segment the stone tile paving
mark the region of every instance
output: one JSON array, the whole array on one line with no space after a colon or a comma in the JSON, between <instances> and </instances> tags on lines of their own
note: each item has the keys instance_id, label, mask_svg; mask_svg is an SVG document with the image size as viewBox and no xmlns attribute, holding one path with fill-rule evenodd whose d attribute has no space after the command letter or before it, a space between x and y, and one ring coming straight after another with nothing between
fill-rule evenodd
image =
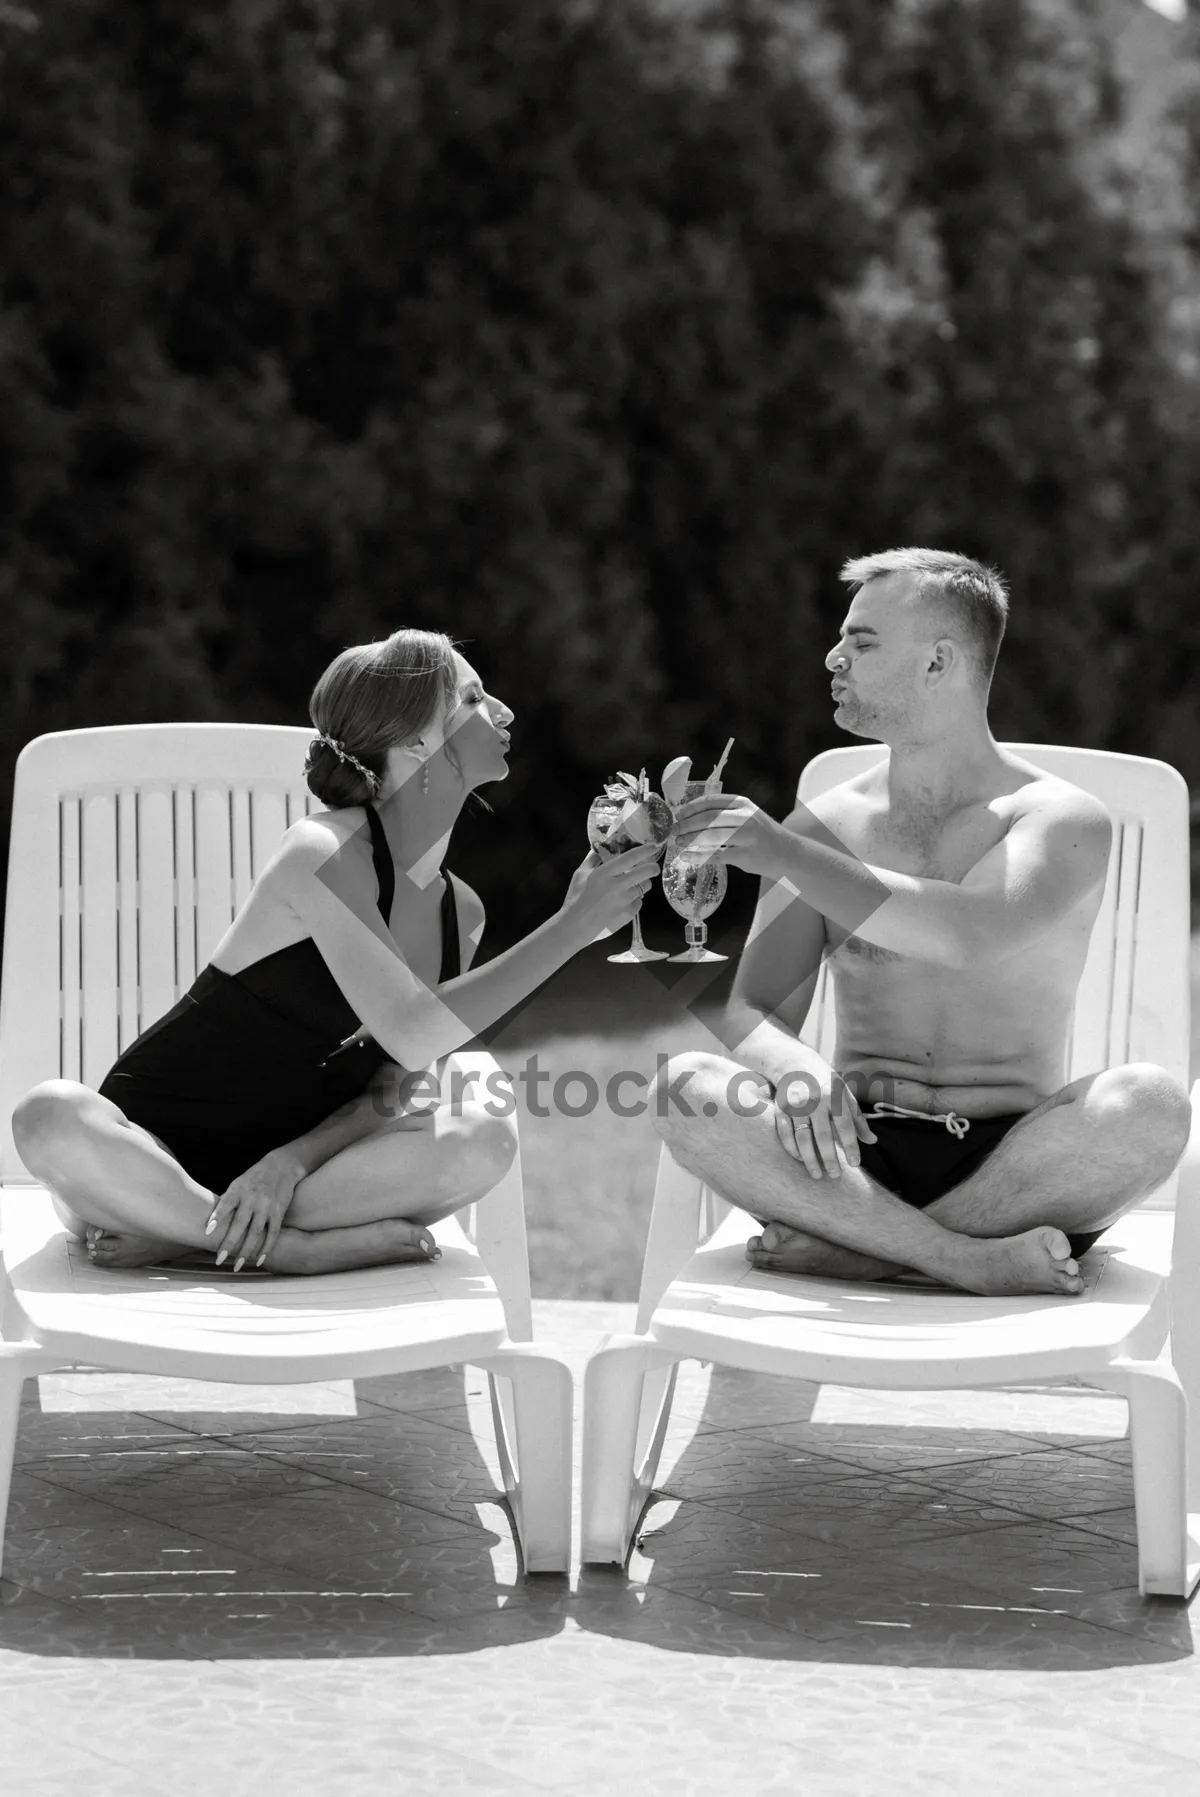
<instances>
[{"instance_id":1,"label":"stone tile paving","mask_svg":"<svg viewBox=\"0 0 1200 1797\"><path fill-rule=\"evenodd\" d=\"M471 1368L283 1389L209 1386L77 1370L26 1388L0 1597L0 1750L5 1797L237 1797L270 1786L303 1797L393 1788L417 1794L697 1797L746 1791L1043 1797L1057 1786L1101 1797L1157 1792L1200 1797L1200 1699L1192 1616L1182 1604L1139 1598L1124 1405L1102 1393L874 1394L689 1366L682 1372L660 1480L627 1570L591 1568L523 1582L498 1482L484 1377ZM633 1306L538 1302L538 1334L566 1350L577 1372L603 1333L631 1326Z\"/></svg>"}]
</instances>

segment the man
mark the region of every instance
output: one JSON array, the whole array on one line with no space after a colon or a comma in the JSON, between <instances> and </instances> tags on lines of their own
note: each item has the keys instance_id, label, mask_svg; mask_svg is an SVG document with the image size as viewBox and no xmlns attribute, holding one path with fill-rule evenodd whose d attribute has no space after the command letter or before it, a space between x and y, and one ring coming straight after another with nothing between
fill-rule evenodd
<instances>
[{"instance_id":1,"label":"man","mask_svg":"<svg viewBox=\"0 0 1200 1797\"><path fill-rule=\"evenodd\" d=\"M699 798L680 815L679 843L761 875L760 900L726 1015L734 1059L702 1053L675 1057L663 1071L658 1126L676 1159L764 1222L746 1255L760 1269L856 1279L919 1275L976 1293L1079 1293L1078 1258L1103 1230L1168 1176L1182 1157L1190 1121L1187 1091L1161 1067L1124 1065L1064 1084L1072 1006L1107 873L1112 821L1098 800L999 747L988 729L987 694L1007 615L1006 584L997 572L956 553L906 548L849 561L840 574L853 593L830 667L837 722L850 733L888 744L884 761L776 824L744 797ZM833 976L837 1022L835 1066L797 1041L823 957Z\"/></svg>"}]
</instances>

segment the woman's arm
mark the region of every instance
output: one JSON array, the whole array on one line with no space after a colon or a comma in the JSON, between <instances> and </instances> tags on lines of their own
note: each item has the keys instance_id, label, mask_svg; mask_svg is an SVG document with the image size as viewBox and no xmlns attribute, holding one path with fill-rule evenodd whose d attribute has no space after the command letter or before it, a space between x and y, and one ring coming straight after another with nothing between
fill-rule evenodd
<instances>
[{"instance_id":1,"label":"woman's arm","mask_svg":"<svg viewBox=\"0 0 1200 1797\"><path fill-rule=\"evenodd\" d=\"M223 1259L236 1252L238 1269L251 1256L259 1265L274 1246L299 1182L342 1150L378 1131L384 1121L416 1109L416 1103L435 1096L430 1086L392 1061L382 1061L362 1092L301 1135L270 1150L249 1170L249 1191L245 1174L217 1201L210 1224L214 1247ZM476 893L460 881L456 893L462 965L469 966L482 934L485 913ZM435 1077L440 1082L446 1062L439 1062Z\"/></svg>"},{"instance_id":2,"label":"woman's arm","mask_svg":"<svg viewBox=\"0 0 1200 1797\"><path fill-rule=\"evenodd\" d=\"M270 1151L296 1172L297 1181L316 1170L338 1152L378 1130L386 1119L399 1114L404 1107L396 1098L397 1082L405 1077L404 1070L385 1060L361 1093L301 1135Z\"/></svg>"},{"instance_id":3,"label":"woman's arm","mask_svg":"<svg viewBox=\"0 0 1200 1797\"><path fill-rule=\"evenodd\" d=\"M486 919L485 909L477 893L456 875L451 878L451 892L457 911L461 971L469 970L483 935ZM402 1065L390 1060L382 1064L372 1080L373 1102L376 1114L386 1116L397 1114L399 1107L397 1099L402 1082L412 1077ZM439 1057L433 1070L434 1077L440 1088L449 1060L449 1054ZM418 1090L417 1097L426 1096L423 1091ZM487 1057L492 1067L496 1065Z\"/></svg>"},{"instance_id":4,"label":"woman's arm","mask_svg":"<svg viewBox=\"0 0 1200 1797\"><path fill-rule=\"evenodd\" d=\"M660 845L646 844L604 861L592 852L575 872L560 910L523 940L481 968L431 989L410 970L378 911L369 861L353 838L344 842L328 824L306 817L289 829L274 869L278 892L309 932L344 996L371 1035L403 1068L424 1068L465 1043L519 1002L603 930L619 928L632 917L657 868Z\"/></svg>"},{"instance_id":5,"label":"woman's arm","mask_svg":"<svg viewBox=\"0 0 1200 1797\"><path fill-rule=\"evenodd\" d=\"M311 1173L343 1149L378 1130L381 1120L399 1114L406 1107L398 1097L398 1085L408 1077L404 1068L392 1060L382 1062L361 1094L337 1109L310 1130L270 1151L297 1173L297 1180ZM483 932L486 912L475 891L460 880L455 895L459 926L460 952L464 969L470 966ZM370 1039L366 1030L357 1032L362 1040ZM427 1091L419 1088L416 1097L428 1096Z\"/></svg>"}]
</instances>

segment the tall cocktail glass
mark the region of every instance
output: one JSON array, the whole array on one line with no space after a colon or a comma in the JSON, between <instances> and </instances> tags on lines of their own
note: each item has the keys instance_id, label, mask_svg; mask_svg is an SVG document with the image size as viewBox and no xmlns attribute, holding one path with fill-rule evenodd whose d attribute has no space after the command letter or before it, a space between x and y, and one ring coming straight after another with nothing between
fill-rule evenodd
<instances>
[{"instance_id":1,"label":"tall cocktail glass","mask_svg":"<svg viewBox=\"0 0 1200 1797\"><path fill-rule=\"evenodd\" d=\"M698 860L672 855L669 847L662 866L663 890L669 904L686 922L686 938L688 946L684 951L669 957L673 962L711 962L729 958L707 948L707 919L720 905L727 893L728 875L725 865L712 860ZM712 790L711 781L687 781L679 805L703 796Z\"/></svg>"}]
</instances>

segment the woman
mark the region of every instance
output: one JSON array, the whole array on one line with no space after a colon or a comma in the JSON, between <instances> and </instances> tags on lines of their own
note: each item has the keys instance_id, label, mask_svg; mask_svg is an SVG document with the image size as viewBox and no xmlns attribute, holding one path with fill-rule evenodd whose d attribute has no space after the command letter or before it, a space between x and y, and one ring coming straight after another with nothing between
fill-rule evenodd
<instances>
[{"instance_id":1,"label":"woman","mask_svg":"<svg viewBox=\"0 0 1200 1797\"><path fill-rule=\"evenodd\" d=\"M12 1116L17 1151L97 1265L130 1267L201 1250L237 1272L245 1265L295 1275L438 1257L428 1226L489 1191L504 1174L515 1150L511 1092L488 1093L421 1073L515 1005L598 934L628 922L653 878L657 849L649 844L604 862L592 851L575 871L561 909L528 937L474 973L467 970L483 929L484 910L476 894L442 867L446 844L469 791L506 777L511 709L486 693L474 669L442 634L401 628L385 641L344 650L319 679L309 705L317 734L306 762L307 784L327 808L292 824L204 969L181 1000L123 1051L96 1091L72 1080L49 1080L24 1095Z\"/></svg>"}]
</instances>

